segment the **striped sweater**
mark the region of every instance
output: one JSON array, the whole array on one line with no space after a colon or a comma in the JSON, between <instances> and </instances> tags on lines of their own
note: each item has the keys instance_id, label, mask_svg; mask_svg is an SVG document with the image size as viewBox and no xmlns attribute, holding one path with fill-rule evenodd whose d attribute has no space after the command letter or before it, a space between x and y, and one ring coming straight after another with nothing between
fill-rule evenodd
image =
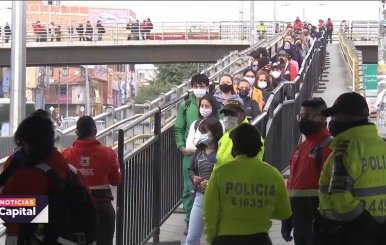
<instances>
[{"instance_id":1,"label":"striped sweater","mask_svg":"<svg viewBox=\"0 0 386 245\"><path fill-rule=\"evenodd\" d=\"M202 179L209 180L209 178L213 169L214 164L216 161L216 151L214 151L208 155L206 154L205 149L203 150L197 150L194 155L192 159L191 164L189 168L189 176L192 182L193 182L193 177L196 176L200 176ZM203 193L203 191L200 186L195 186L195 191Z\"/></svg>"}]
</instances>

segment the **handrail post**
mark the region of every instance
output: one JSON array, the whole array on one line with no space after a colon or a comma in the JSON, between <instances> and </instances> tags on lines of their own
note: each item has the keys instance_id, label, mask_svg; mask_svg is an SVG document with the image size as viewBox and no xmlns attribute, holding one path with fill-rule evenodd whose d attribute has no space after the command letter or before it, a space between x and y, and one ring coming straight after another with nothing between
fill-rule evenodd
<instances>
[{"instance_id":1,"label":"handrail post","mask_svg":"<svg viewBox=\"0 0 386 245\"><path fill-rule=\"evenodd\" d=\"M93 43L95 43L96 39L95 41L95 33L96 29L95 26L96 28L95 23L93 23L93 27L92 36Z\"/></svg>"},{"instance_id":2,"label":"handrail post","mask_svg":"<svg viewBox=\"0 0 386 245\"><path fill-rule=\"evenodd\" d=\"M210 21L208 21L208 40L212 39L210 37L211 31L210 30L211 26L210 25Z\"/></svg>"},{"instance_id":3,"label":"handrail post","mask_svg":"<svg viewBox=\"0 0 386 245\"><path fill-rule=\"evenodd\" d=\"M5 43L5 40L3 35L4 31L4 25L2 25L0 30L1 38L1 42L4 43Z\"/></svg>"},{"instance_id":4,"label":"handrail post","mask_svg":"<svg viewBox=\"0 0 386 245\"><path fill-rule=\"evenodd\" d=\"M153 244L159 244L160 240L159 239L160 232L161 212L161 163L162 165L161 158L162 160L161 153L161 108L158 108L158 112L155 114L154 121L155 119L154 126L154 135L156 139L154 143L153 158L153 200L152 204L153 211L153 215L152 219L153 223Z\"/></svg>"},{"instance_id":5,"label":"handrail post","mask_svg":"<svg viewBox=\"0 0 386 245\"><path fill-rule=\"evenodd\" d=\"M164 22L162 22L162 27L161 36L161 40L164 40Z\"/></svg>"},{"instance_id":6,"label":"handrail post","mask_svg":"<svg viewBox=\"0 0 386 245\"><path fill-rule=\"evenodd\" d=\"M123 173L120 185L118 187L117 194L116 211L117 215L116 228L116 244L119 245L123 245L125 244L123 240L123 233L124 211L123 209L124 205L124 195L126 184L125 186L126 180L126 175L124 174ZM121 128L118 132L118 160L121 171L125 169L124 162L124 132ZM125 170L124 173L126 172Z\"/></svg>"},{"instance_id":7,"label":"handrail post","mask_svg":"<svg viewBox=\"0 0 386 245\"><path fill-rule=\"evenodd\" d=\"M185 40L188 40L187 27L187 21L185 21Z\"/></svg>"},{"instance_id":8,"label":"handrail post","mask_svg":"<svg viewBox=\"0 0 386 245\"><path fill-rule=\"evenodd\" d=\"M107 128L113 125L114 123L114 107L110 106L107 106L105 109L106 112L109 113L106 117L105 120L105 127ZM113 129L112 132L107 136L105 142L106 146L112 147L114 144L114 138Z\"/></svg>"},{"instance_id":9,"label":"handrail post","mask_svg":"<svg viewBox=\"0 0 386 245\"><path fill-rule=\"evenodd\" d=\"M115 42L113 43L117 43L118 41L118 25L116 22L115 29Z\"/></svg>"}]
</instances>

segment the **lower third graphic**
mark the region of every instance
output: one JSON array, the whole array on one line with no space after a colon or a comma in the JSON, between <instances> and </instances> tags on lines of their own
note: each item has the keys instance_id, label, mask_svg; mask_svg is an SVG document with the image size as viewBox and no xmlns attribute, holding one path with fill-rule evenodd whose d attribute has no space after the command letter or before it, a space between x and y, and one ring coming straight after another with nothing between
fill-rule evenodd
<instances>
[{"instance_id":1,"label":"lower third graphic","mask_svg":"<svg viewBox=\"0 0 386 245\"><path fill-rule=\"evenodd\" d=\"M48 223L48 214L49 216L48 207L48 197L40 195L36 195L32 196L1 196L0 201L0 223Z\"/></svg>"}]
</instances>

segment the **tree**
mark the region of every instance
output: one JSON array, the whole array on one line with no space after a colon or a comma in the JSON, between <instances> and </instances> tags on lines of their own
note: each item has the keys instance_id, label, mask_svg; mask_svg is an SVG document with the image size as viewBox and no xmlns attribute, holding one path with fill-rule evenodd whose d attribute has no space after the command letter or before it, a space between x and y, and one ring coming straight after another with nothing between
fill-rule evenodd
<instances>
[{"instance_id":1,"label":"tree","mask_svg":"<svg viewBox=\"0 0 386 245\"><path fill-rule=\"evenodd\" d=\"M185 79L189 79L193 74L197 73L197 64L191 63L187 64L161 64L157 66L156 80L154 81L159 82L170 83L175 85L179 85Z\"/></svg>"},{"instance_id":2,"label":"tree","mask_svg":"<svg viewBox=\"0 0 386 245\"><path fill-rule=\"evenodd\" d=\"M159 94L169 91L173 85L177 85L181 84L183 80L190 79L193 74L197 73L198 67L201 71L203 64L190 63L185 64L161 64L157 66L156 76L153 81L149 81L150 85L142 88L138 92L137 96L135 98L135 103L142 103L147 100L153 100L158 97Z\"/></svg>"}]
</instances>

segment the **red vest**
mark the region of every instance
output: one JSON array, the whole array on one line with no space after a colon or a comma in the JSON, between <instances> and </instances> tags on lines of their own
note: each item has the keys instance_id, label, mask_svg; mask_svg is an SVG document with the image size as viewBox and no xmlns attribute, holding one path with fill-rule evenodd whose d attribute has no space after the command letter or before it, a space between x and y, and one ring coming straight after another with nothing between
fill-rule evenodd
<instances>
[{"instance_id":1,"label":"red vest","mask_svg":"<svg viewBox=\"0 0 386 245\"><path fill-rule=\"evenodd\" d=\"M319 186L318 184L321 171L324 163L331 151L327 146L323 147L322 152L322 158L321 156L322 163L319 169L318 164L315 159L315 155L310 153L314 148L319 146L322 141L330 134L326 127L315 134L307 136L306 140L297 146L293 152L289 161L290 167L290 175L287 184L287 188L289 192L289 196L318 196L318 192Z\"/></svg>"}]
</instances>

